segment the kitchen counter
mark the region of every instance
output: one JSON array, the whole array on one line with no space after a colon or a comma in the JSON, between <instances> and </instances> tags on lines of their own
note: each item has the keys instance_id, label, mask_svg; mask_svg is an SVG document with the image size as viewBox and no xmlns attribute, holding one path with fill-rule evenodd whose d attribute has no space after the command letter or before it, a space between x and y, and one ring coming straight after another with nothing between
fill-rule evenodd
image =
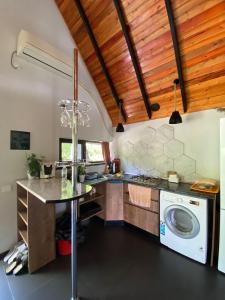
<instances>
[{"instance_id":1,"label":"kitchen counter","mask_svg":"<svg viewBox=\"0 0 225 300\"><path fill-rule=\"evenodd\" d=\"M207 193L192 191L191 188L191 184L187 183L171 183L166 180L161 179L158 184L154 186L150 183L138 182L132 179L132 175L125 175L121 178L111 177L106 177L97 179L93 181L86 182L91 185L97 185L101 183L107 182L111 183L116 182L125 184L123 190L125 190L125 195L127 195L127 183L148 187L153 189L156 191L164 190L173 193L187 195L191 197L195 197L203 199L208 202L209 207L208 212L209 220L209 237L209 246L211 250L210 257L210 266L214 266L214 254L216 243L216 208L217 204L218 194ZM125 209L124 214L124 220L129 223L140 228L156 235L157 235L158 224L155 228L153 224L157 224L158 217L158 215L151 211L146 210L142 208L135 206L125 202L123 209ZM111 203L115 206L114 209L115 211L120 202L119 198L115 191L120 189L117 189L117 187L113 193L117 197L108 197L116 200ZM107 189L111 189L114 187L107 186ZM160 204L160 195L158 201ZM157 218L154 219L155 215Z\"/></svg>"},{"instance_id":2,"label":"kitchen counter","mask_svg":"<svg viewBox=\"0 0 225 300\"><path fill-rule=\"evenodd\" d=\"M171 183L166 180L162 179L161 179L160 183L156 186L153 186L150 184L139 182L134 181L132 178L133 175L124 175L123 177L119 178L113 177L109 177L105 176L102 178L97 179L89 181L85 181L85 185L86 184L93 186L94 186L101 183L108 182L121 182L130 183L147 187L154 189L163 190L174 193L188 195L194 197L209 199L214 200L216 199L216 194L207 193L192 191L191 188L191 184L187 183Z\"/></svg>"}]
</instances>

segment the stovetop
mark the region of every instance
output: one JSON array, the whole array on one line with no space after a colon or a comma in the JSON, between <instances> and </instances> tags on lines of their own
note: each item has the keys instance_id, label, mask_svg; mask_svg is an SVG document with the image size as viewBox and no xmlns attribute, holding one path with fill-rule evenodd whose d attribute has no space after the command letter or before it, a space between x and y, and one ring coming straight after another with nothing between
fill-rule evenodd
<instances>
[{"instance_id":1,"label":"stovetop","mask_svg":"<svg viewBox=\"0 0 225 300\"><path fill-rule=\"evenodd\" d=\"M131 179L132 180L139 183L147 184L152 186L156 186L160 184L161 180L161 178L157 177L151 177L143 175L134 175L136 176L132 176Z\"/></svg>"}]
</instances>

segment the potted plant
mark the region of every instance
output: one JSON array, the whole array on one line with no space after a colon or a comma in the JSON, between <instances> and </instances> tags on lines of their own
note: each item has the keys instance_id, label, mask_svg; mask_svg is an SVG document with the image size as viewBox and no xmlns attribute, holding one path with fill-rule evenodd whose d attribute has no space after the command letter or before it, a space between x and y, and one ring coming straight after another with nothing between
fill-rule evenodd
<instances>
[{"instance_id":1,"label":"potted plant","mask_svg":"<svg viewBox=\"0 0 225 300\"><path fill-rule=\"evenodd\" d=\"M40 174L41 166L41 162L42 160L36 156L37 155L33 153L31 154L26 155L26 161L27 173L28 179L39 178Z\"/></svg>"},{"instance_id":2,"label":"potted plant","mask_svg":"<svg viewBox=\"0 0 225 300\"><path fill-rule=\"evenodd\" d=\"M86 172L85 165L80 165L79 164L78 169L79 182L81 182L81 183L85 181L85 176Z\"/></svg>"}]
</instances>

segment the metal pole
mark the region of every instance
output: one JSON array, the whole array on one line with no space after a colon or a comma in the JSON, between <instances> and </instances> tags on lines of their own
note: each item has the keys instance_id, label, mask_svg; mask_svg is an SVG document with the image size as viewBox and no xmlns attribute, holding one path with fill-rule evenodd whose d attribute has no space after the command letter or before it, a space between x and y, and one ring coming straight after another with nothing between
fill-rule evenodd
<instances>
[{"instance_id":1,"label":"metal pole","mask_svg":"<svg viewBox=\"0 0 225 300\"><path fill-rule=\"evenodd\" d=\"M71 272L72 290L72 295L71 300L79 300L79 298L77 295L77 251L77 200L75 200L71 202L71 243L72 247L71 260Z\"/></svg>"},{"instance_id":2,"label":"metal pole","mask_svg":"<svg viewBox=\"0 0 225 300\"><path fill-rule=\"evenodd\" d=\"M74 49L74 98L73 102L72 123L72 161L72 181L73 191L76 192L77 184L77 144L78 136L77 138L78 124L78 116L77 112L78 104L78 85L77 83L78 79L77 75L78 71L78 53L77 49ZM78 203L76 199L71 202L71 251L72 249L71 258L71 270L72 292L72 296L71 300L78 300L77 289L77 221Z\"/></svg>"}]
</instances>

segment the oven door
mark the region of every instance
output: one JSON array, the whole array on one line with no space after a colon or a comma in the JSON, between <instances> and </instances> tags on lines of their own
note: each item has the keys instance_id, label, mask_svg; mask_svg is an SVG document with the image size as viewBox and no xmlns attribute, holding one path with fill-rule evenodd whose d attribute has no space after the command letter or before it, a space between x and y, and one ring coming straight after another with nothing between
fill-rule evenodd
<instances>
[{"instance_id":1,"label":"oven door","mask_svg":"<svg viewBox=\"0 0 225 300\"><path fill-rule=\"evenodd\" d=\"M169 230L175 235L181 238L186 239L190 239L194 238L198 235L200 230L200 226L199 222L197 218L192 211L185 207L181 205L171 205L165 209L164 214L165 222Z\"/></svg>"}]
</instances>

